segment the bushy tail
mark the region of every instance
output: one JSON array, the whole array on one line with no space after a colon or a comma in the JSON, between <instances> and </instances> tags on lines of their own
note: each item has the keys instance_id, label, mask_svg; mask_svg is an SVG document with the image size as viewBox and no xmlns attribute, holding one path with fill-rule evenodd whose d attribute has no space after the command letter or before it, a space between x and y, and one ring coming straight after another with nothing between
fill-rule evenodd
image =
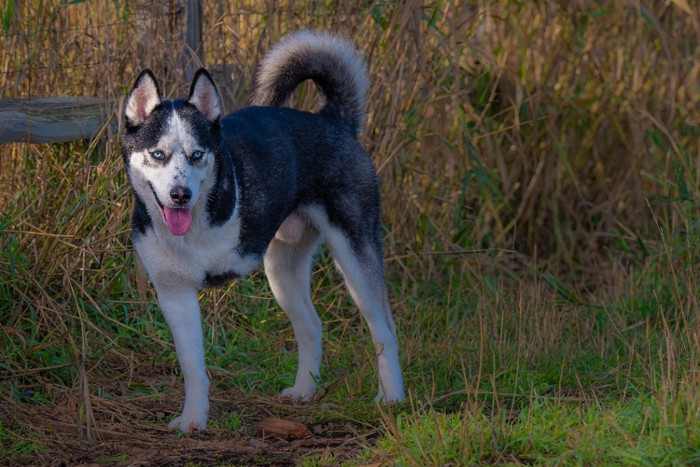
<instances>
[{"instance_id":1,"label":"bushy tail","mask_svg":"<svg viewBox=\"0 0 700 467\"><path fill-rule=\"evenodd\" d=\"M366 64L362 56L350 42L333 35L322 32L303 30L289 35L269 50L256 71L256 77L249 98L249 105L262 106L282 106L299 84L307 79L312 79L322 91L325 101L319 113L340 117L357 134L364 127L366 119L366 95L369 81Z\"/></svg>"}]
</instances>

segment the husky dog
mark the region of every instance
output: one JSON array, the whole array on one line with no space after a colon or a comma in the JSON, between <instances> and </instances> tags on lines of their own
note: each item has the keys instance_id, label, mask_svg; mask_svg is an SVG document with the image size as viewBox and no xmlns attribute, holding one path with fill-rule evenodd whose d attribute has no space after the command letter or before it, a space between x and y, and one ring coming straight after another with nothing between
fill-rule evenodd
<instances>
[{"instance_id":1,"label":"husky dog","mask_svg":"<svg viewBox=\"0 0 700 467\"><path fill-rule=\"evenodd\" d=\"M139 75L126 101L123 158L135 199L132 223L133 243L157 291L159 304L172 333L186 389L183 411L168 426L187 432L206 427L209 405L198 291L250 273L262 263L275 298L290 319L298 346L298 368L294 385L282 391L281 396L307 401L316 393L322 350L322 325L310 299L310 277L312 257L321 241L326 242L353 298L367 322L376 349L379 386L377 402L396 402L404 397L396 333L383 276L383 251L378 178L371 160L356 138L366 121L365 104L368 81L365 62L350 43L327 33L303 31L292 34L270 50L258 68L248 107L223 116L219 93L210 75L203 68L196 73L187 99L162 100L154 75L147 69ZM319 86L325 102L317 114L281 107L293 91L305 79L311 79Z\"/></svg>"}]
</instances>

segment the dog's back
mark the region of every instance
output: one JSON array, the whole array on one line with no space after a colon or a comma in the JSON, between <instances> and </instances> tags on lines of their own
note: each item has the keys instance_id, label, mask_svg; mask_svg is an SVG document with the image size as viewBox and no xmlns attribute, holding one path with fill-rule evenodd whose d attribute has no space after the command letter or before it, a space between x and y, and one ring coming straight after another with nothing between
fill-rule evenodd
<instances>
[{"instance_id":1,"label":"dog's back","mask_svg":"<svg viewBox=\"0 0 700 467\"><path fill-rule=\"evenodd\" d=\"M371 159L345 122L334 116L304 112L286 108L262 107L248 107L226 116L221 122L224 138L222 146L230 149L231 164L235 167L240 188L241 224L241 248L262 254L282 222L290 213L312 207L322 207L331 222L337 224L351 224L363 230L363 237L370 237L381 252L381 223L379 183Z\"/></svg>"}]
</instances>

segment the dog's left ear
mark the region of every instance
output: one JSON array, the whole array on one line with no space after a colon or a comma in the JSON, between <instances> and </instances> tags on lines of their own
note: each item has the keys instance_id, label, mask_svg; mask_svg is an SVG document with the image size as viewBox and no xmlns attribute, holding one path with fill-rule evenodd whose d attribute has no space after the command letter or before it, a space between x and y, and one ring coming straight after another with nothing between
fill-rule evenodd
<instances>
[{"instance_id":1,"label":"dog's left ear","mask_svg":"<svg viewBox=\"0 0 700 467\"><path fill-rule=\"evenodd\" d=\"M195 106L209 121L214 122L219 118L222 112L222 106L220 97L214 81L206 70L202 68L197 71L192 82L188 102Z\"/></svg>"}]
</instances>

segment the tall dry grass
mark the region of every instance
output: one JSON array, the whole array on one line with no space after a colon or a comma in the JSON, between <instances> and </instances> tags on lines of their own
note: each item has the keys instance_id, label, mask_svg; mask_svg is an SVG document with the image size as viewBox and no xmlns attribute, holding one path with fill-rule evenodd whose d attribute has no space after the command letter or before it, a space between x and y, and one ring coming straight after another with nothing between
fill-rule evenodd
<instances>
[{"instance_id":1,"label":"tall dry grass","mask_svg":"<svg viewBox=\"0 0 700 467\"><path fill-rule=\"evenodd\" d=\"M332 9L314 2L276 5L243 1L207 3L205 11L204 63L215 72L230 110L243 105L255 65L266 48L287 31L303 27L327 29L351 36L368 57L372 79L369 129L364 138L378 165L385 184L387 223L391 226L398 251L449 251L476 247L511 248L528 255L553 256L569 264L583 264L606 256L618 236L633 244L637 235L652 235L655 230L648 205L663 197L693 200L698 187L696 129L700 120L697 48L700 31L698 12L669 2L616 2L612 4L498 1L460 4L434 2L376 3L365 6L345 2ZM103 2L97 9L83 3L61 7L62 2L18 5L5 31L0 86L4 97L55 95L85 95L116 99L124 94L141 67L161 68L164 93L172 98L186 91L181 57L183 17L158 16L147 44L135 42L138 5ZM23 180L15 176L2 198L8 204ZM4 156L8 175L22 158ZM683 219L673 218L673 229L683 229ZM25 152L18 146L3 148L3 152ZM415 243L416 227L426 233Z\"/></svg>"}]
</instances>

